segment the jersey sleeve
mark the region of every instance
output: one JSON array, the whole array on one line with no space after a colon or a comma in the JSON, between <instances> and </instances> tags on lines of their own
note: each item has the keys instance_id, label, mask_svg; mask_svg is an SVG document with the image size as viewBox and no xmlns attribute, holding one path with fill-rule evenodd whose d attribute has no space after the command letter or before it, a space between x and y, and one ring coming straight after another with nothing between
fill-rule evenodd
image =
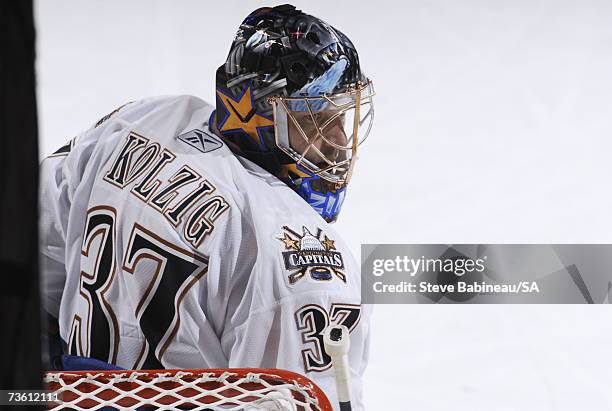
<instances>
[{"instance_id":1,"label":"jersey sleeve","mask_svg":"<svg viewBox=\"0 0 612 411\"><path fill-rule=\"evenodd\" d=\"M41 272L41 284L43 291L43 306L47 312L58 319L60 302L66 277L65 258L65 236L67 221L67 213L68 205L66 180L62 170L67 153L53 155L43 160L40 167L39 214L39 221L40 251L39 260Z\"/></svg>"},{"instance_id":2,"label":"jersey sleeve","mask_svg":"<svg viewBox=\"0 0 612 411\"><path fill-rule=\"evenodd\" d=\"M58 318L60 303L66 279L66 249L69 215L75 191L87 166L92 151L100 138L114 133L121 132L122 128L116 124L108 128L106 121L112 118L127 104L118 108L98 121L89 129L74 137L52 154L41 161L40 168L39 193L39 260L41 272L42 302L46 311L55 318Z\"/></svg>"},{"instance_id":3,"label":"jersey sleeve","mask_svg":"<svg viewBox=\"0 0 612 411\"><path fill-rule=\"evenodd\" d=\"M362 312L362 307L358 304L345 303L346 299L339 295L334 296L315 292L308 294L304 294L278 302L271 307L252 313L247 321L224 336L223 344L229 352L229 367L279 368L298 372L306 375L319 385L327 395L334 406L337 406L336 385L330 359L323 347L323 332L330 323L344 323L350 326L351 348L349 355L353 409L361 409L362 376L367 360L368 322L361 317L369 315Z\"/></svg>"},{"instance_id":4,"label":"jersey sleeve","mask_svg":"<svg viewBox=\"0 0 612 411\"><path fill-rule=\"evenodd\" d=\"M352 385L352 398L354 409L361 409L361 380L367 362L369 338L369 307L361 305L359 272L353 257L324 223L317 221L309 225L282 225L276 230L265 227L253 228L247 213L239 216L234 215L225 228L230 238L242 238L237 244L228 244L221 258L223 267L215 267L215 257L211 258L212 273L220 269L230 282L226 287L234 292L226 296L228 301L220 339L230 367L280 368L306 375L318 384L326 393L333 405L337 406L335 379L331 361L323 346L323 332L330 324L343 324L350 330L351 348L349 354Z\"/></svg>"}]
</instances>

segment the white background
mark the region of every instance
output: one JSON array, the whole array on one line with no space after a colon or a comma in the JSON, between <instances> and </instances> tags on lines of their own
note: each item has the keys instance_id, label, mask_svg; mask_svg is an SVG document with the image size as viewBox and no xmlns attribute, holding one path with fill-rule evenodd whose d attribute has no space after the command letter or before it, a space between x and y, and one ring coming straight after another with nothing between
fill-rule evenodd
<instances>
[{"instance_id":1,"label":"white background","mask_svg":"<svg viewBox=\"0 0 612 411\"><path fill-rule=\"evenodd\" d=\"M378 93L376 121L370 141L365 145L337 227L358 257L360 243L489 243L612 242L612 198L610 191L612 139L612 3L608 1L374 1L296 1L297 6L332 23L352 38ZM365 377L367 404L370 410L612 410L612 312L608 306L394 306L375 307L371 361ZM42 156L123 103L151 95L187 93L214 102L214 71L224 61L237 26L250 11L264 4L253 1L97 1L37 0L36 9L38 36L38 95Z\"/></svg>"}]
</instances>

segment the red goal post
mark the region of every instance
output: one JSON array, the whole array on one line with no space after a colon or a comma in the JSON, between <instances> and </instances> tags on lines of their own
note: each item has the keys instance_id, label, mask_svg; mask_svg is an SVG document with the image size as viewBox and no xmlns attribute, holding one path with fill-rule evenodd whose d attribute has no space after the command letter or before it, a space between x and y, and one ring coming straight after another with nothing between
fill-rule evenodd
<instances>
[{"instance_id":1,"label":"red goal post","mask_svg":"<svg viewBox=\"0 0 612 411\"><path fill-rule=\"evenodd\" d=\"M331 411L332 407L326 395L316 384L306 377L293 372L275 369L194 369L182 370L70 371L45 373L44 380L47 389L57 394L58 402L49 403L50 409L57 410L68 408L78 410L103 409L139 409L174 410L178 409L203 410L304 410Z\"/></svg>"}]
</instances>

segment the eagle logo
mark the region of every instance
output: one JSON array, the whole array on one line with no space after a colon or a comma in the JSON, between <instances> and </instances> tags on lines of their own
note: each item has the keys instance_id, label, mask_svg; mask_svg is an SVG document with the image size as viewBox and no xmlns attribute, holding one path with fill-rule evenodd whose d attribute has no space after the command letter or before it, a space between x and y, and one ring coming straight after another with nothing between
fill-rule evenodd
<instances>
[{"instance_id":1,"label":"eagle logo","mask_svg":"<svg viewBox=\"0 0 612 411\"><path fill-rule=\"evenodd\" d=\"M332 280L334 275L344 283L346 283L346 276L344 272L344 262L341 253L336 250L335 241L323 234L321 229L317 229L316 234L312 234L304 225L302 228L302 235L287 226L283 226L283 230L282 237L278 238L284 245L286 251L282 252L285 269L291 271L289 277L289 283L293 285L308 274L314 281L328 281Z\"/></svg>"}]
</instances>

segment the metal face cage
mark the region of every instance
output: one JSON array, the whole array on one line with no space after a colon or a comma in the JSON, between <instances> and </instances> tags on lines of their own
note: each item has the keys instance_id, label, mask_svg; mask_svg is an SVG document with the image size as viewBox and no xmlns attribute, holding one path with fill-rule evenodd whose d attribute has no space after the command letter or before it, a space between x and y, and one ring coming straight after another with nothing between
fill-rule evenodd
<instances>
[{"instance_id":1,"label":"metal face cage","mask_svg":"<svg viewBox=\"0 0 612 411\"><path fill-rule=\"evenodd\" d=\"M357 157L357 149L367 138L372 126L374 114L373 98L375 94L372 82L368 79L367 83L357 83L350 86L343 92L329 95L325 94L315 97L296 97L274 96L269 99L273 109L276 145L297 163L311 172L330 182L344 186L350 179Z\"/></svg>"}]
</instances>

